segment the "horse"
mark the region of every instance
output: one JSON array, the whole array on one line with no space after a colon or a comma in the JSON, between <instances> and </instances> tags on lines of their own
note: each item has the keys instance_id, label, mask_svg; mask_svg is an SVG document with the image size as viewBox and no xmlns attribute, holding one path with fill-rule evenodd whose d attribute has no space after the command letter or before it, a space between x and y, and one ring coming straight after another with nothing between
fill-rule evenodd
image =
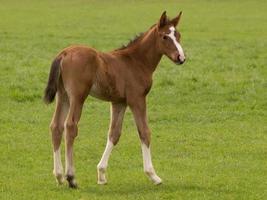
<instances>
[{"instance_id":1,"label":"horse","mask_svg":"<svg viewBox=\"0 0 267 200\"><path fill-rule=\"evenodd\" d=\"M56 102L55 111L50 126L52 138L54 165L53 173L58 184L62 184L66 178L69 188L77 188L77 183L75 177L73 155L73 147L74 141L78 133L78 123L80 119L84 102L89 95L102 100L110 102L111 106L111 117L106 146L101 159L97 166L97 183L102 185L107 183L106 172L108 165L108 161L114 146L118 143L121 133L123 118L127 107L129 107L134 117L141 143L144 171L156 186L162 182L161 178L157 174L153 166L150 152L151 134L148 124L146 102L146 97L150 90L152 85L152 75L164 54L176 64L183 64L185 61L185 55L180 44L181 35L176 29L181 17L182 12L172 19L168 18L165 10L156 24L153 25L145 32L136 38L127 45L109 52L101 52L93 48L80 45L75 45L65 48L56 56L51 65L48 81L43 97L46 104L52 103L56 97ZM63 131L65 136L65 177L63 174L63 168L61 160L60 146L62 138Z\"/></svg>"}]
</instances>

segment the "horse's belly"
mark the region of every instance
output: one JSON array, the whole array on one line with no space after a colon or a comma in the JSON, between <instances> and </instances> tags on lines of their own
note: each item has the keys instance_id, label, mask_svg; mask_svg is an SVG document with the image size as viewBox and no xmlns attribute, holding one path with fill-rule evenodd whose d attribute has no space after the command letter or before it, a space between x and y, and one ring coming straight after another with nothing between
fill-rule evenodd
<instances>
[{"instance_id":1,"label":"horse's belly","mask_svg":"<svg viewBox=\"0 0 267 200\"><path fill-rule=\"evenodd\" d=\"M107 95L105 95L105 91L104 93L101 88L97 84L93 84L90 91L89 95L90 95L96 98L104 100L108 100L107 97Z\"/></svg>"},{"instance_id":2,"label":"horse's belly","mask_svg":"<svg viewBox=\"0 0 267 200\"><path fill-rule=\"evenodd\" d=\"M117 93L113 91L112 90L111 88L107 87L102 87L96 83L94 83L91 88L89 95L102 100L107 101L121 101L125 98L122 97Z\"/></svg>"}]
</instances>

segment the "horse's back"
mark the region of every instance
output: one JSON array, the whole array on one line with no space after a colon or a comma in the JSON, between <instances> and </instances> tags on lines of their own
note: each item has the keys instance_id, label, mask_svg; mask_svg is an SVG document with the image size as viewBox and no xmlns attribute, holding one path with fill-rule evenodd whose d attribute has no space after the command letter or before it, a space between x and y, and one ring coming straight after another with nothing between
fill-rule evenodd
<instances>
[{"instance_id":1,"label":"horse's back","mask_svg":"<svg viewBox=\"0 0 267 200\"><path fill-rule=\"evenodd\" d=\"M61 69L61 74L64 86L66 90L77 95L87 96L89 94L97 98L108 101L121 101L124 97L124 80L122 74L122 65L121 60L117 57L109 53L105 53L97 51L96 49L85 46L79 45L73 45L62 50L62 51L58 56L62 56Z\"/></svg>"}]
</instances>

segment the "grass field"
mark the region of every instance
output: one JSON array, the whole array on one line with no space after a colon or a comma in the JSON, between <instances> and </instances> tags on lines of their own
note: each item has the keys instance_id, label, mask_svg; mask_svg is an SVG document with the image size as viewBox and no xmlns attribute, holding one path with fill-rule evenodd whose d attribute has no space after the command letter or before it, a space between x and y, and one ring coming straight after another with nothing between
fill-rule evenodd
<instances>
[{"instance_id":1,"label":"grass field","mask_svg":"<svg viewBox=\"0 0 267 200\"><path fill-rule=\"evenodd\" d=\"M71 1L36 1L32 0L18 1L11 0L7 1L0 0L0 170L0 199L140 199L181 199L185 200L200 199L267 199L267 33L267 2L263 0L247 1L231 0L221 1L217 0L157 1L87 1L83 0ZM138 32L144 31L157 21L164 9L173 17L182 9L183 15L180 26L183 47L187 55L187 62L182 66L176 66L166 58L162 60L154 76L154 84L148 100L150 126L152 131L152 154L155 168L165 183L159 186L154 186L143 173L140 143L131 113L127 110L120 142L113 152L109 163L108 174L109 185L102 186L96 185L96 165L100 159L105 146L109 120L109 104L92 98L87 100L79 126L79 135L75 143L75 159L76 175L79 186L79 190L71 190L64 186L57 186L52 173L52 151L48 126L55 106L47 106L43 104L42 97L52 59L62 48L72 44L86 44L103 51L108 51L120 46Z\"/></svg>"}]
</instances>

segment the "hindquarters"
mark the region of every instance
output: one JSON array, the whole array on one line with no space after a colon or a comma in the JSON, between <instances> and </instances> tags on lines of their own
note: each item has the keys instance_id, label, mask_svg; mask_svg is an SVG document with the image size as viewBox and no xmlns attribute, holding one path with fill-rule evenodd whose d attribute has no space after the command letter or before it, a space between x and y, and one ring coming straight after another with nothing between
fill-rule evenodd
<instances>
[{"instance_id":1,"label":"hindquarters","mask_svg":"<svg viewBox=\"0 0 267 200\"><path fill-rule=\"evenodd\" d=\"M87 97L89 93L93 83L96 78L96 71L99 65L99 61L98 54L94 49L82 46L74 46L68 48L63 51L63 58L61 64L61 75L63 84L66 91L70 99L71 97L79 98L82 102Z\"/></svg>"},{"instance_id":2,"label":"hindquarters","mask_svg":"<svg viewBox=\"0 0 267 200\"><path fill-rule=\"evenodd\" d=\"M94 49L82 46L72 46L63 50L54 60L51 65L49 76L43 99L45 103L49 104L53 101L57 92L60 88L60 85L62 85L62 89L67 91L68 97L73 96L80 96L83 100L88 94L90 89L95 78L96 74L97 65L99 65L98 56L97 52Z\"/></svg>"}]
</instances>

